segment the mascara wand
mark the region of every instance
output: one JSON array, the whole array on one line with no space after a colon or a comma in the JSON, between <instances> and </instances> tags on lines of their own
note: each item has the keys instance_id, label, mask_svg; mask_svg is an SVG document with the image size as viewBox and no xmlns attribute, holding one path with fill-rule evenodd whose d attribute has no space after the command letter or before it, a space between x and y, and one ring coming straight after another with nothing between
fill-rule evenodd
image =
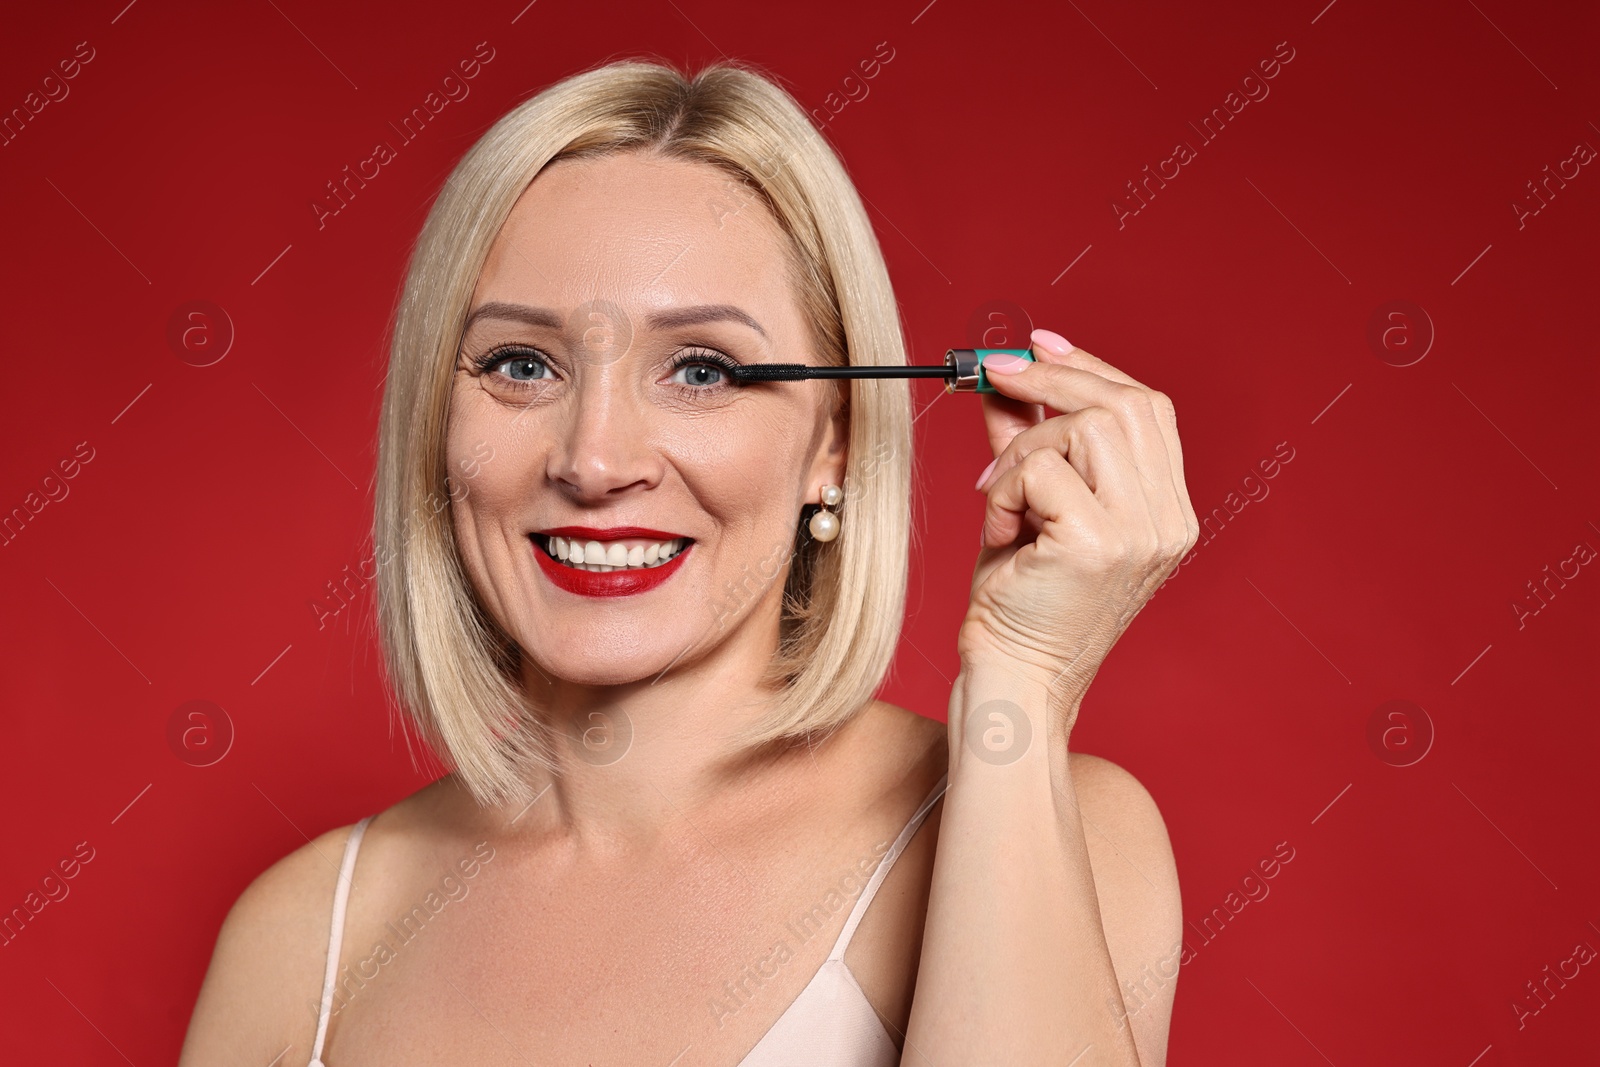
<instances>
[{"instance_id":1,"label":"mascara wand","mask_svg":"<svg viewBox=\"0 0 1600 1067\"><path fill-rule=\"evenodd\" d=\"M743 364L731 375L736 381L747 382L788 381L819 379L902 378L937 378L945 380L946 392L995 393L980 362L986 355L994 353L1014 355L1032 361L1032 349L951 349L946 351L944 365L865 365L823 366L804 364Z\"/></svg>"}]
</instances>

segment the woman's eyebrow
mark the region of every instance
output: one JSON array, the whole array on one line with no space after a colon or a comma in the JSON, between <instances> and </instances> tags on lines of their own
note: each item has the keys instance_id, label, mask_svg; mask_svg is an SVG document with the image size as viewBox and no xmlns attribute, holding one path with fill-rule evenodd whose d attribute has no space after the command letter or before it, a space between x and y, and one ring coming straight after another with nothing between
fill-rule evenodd
<instances>
[{"instance_id":1,"label":"woman's eyebrow","mask_svg":"<svg viewBox=\"0 0 1600 1067\"><path fill-rule=\"evenodd\" d=\"M767 333L757 320L744 310L732 305L719 304L715 305L697 305L654 312L645 320L649 329L664 329L717 321L732 321L748 326L766 339ZM503 302L486 302L472 311L465 323L467 330L480 319L493 318L558 329L564 325L563 317L549 309Z\"/></svg>"},{"instance_id":2,"label":"woman's eyebrow","mask_svg":"<svg viewBox=\"0 0 1600 1067\"><path fill-rule=\"evenodd\" d=\"M757 320L742 309L732 305L721 304L717 305L699 305L656 312L647 318L647 325L652 329L661 329L691 325L714 321L734 321L752 328L766 340L767 334Z\"/></svg>"},{"instance_id":3,"label":"woman's eyebrow","mask_svg":"<svg viewBox=\"0 0 1600 1067\"><path fill-rule=\"evenodd\" d=\"M520 322L531 326L545 326L558 329L563 325L562 319L553 310L503 302L486 302L472 311L464 324L464 329L468 329L480 319L491 318Z\"/></svg>"}]
</instances>

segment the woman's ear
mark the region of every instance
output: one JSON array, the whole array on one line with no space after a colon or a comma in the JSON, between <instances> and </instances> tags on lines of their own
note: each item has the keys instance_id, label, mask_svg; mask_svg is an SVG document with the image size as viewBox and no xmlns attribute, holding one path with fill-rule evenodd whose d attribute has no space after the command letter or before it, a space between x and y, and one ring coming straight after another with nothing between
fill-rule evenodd
<instances>
[{"instance_id":1,"label":"woman's ear","mask_svg":"<svg viewBox=\"0 0 1600 1067\"><path fill-rule=\"evenodd\" d=\"M847 404L841 402L836 404L823 429L818 449L813 460L811 472L811 484L816 487L830 484L844 487L848 467L849 415Z\"/></svg>"},{"instance_id":2,"label":"woman's ear","mask_svg":"<svg viewBox=\"0 0 1600 1067\"><path fill-rule=\"evenodd\" d=\"M827 459L827 475L822 485L845 486L845 472L850 469L850 405L840 402L827 422L827 442L822 453Z\"/></svg>"}]
</instances>

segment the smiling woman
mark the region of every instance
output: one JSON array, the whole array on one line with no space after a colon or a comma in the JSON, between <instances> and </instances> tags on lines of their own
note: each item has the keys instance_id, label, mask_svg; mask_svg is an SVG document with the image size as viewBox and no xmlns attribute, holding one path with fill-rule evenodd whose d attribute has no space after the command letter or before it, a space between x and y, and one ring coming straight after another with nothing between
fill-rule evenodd
<instances>
[{"instance_id":1,"label":"smiling woman","mask_svg":"<svg viewBox=\"0 0 1600 1067\"><path fill-rule=\"evenodd\" d=\"M910 545L910 401L905 379L751 381L738 372L751 364L905 365L895 294L866 213L840 162L786 91L750 68L724 61L690 78L660 63L624 61L569 77L510 111L465 155L443 187L414 250L395 324L381 418L375 530L380 636L398 703L450 771L431 786L283 858L245 890L225 921L184 1048L184 1065L291 1059L314 1066L423 1062L609 1062L888 1067L902 1058L971 1063L1003 1044L1028 1061L1098 1052L1084 1063L1161 1063L1173 985L1130 1017L1115 990L1178 937L1177 885L1163 825L1147 793L1123 770L1065 745L1087 678L1162 573L1182 555L1191 522L1167 399L1044 330L1035 334L1034 358L984 363L996 392L982 403L995 454L971 610L955 638L962 665L945 724L875 699L899 639ZM449 861L477 841L495 849L474 893L378 973L349 970ZM730 181L755 196L747 210L725 211ZM1035 739L1000 751L997 735Z\"/></svg>"},{"instance_id":2,"label":"smiling woman","mask_svg":"<svg viewBox=\"0 0 1600 1067\"><path fill-rule=\"evenodd\" d=\"M793 109L773 106L776 90L732 68L706 75L695 92L708 101L720 95L731 118L685 112L674 134L624 127L598 139L662 70L640 65L553 89L509 115L461 164L425 229L398 329L383 425L395 446L383 452L377 539L385 538L385 513L438 468L442 436L446 465L484 439L504 458L484 473L455 521L411 542L421 583L438 574L441 586L421 589L404 564L391 570L381 598L394 675L428 739L450 755L479 801L528 802L530 768L555 766L552 709L529 706L552 696L546 677L597 685L653 676L718 640L713 614L684 608L713 602L741 565L777 543L795 546L794 566L766 598L783 609L742 639L769 643L771 707L744 726L743 746L822 735L867 705L892 656L904 599L909 513L909 392L903 383L873 382L853 393L848 426L834 388L735 388L724 371L731 362L846 362L846 336L871 362L905 362L890 284L865 214L832 154ZM616 526L662 527L661 542L685 542L675 595L601 605L569 597L533 565L550 556L527 548L586 517L585 553L630 552ZM807 503L820 505L821 487L854 477L846 534L827 546L808 540L796 519ZM731 172L744 180L784 160L764 186L771 210L722 219L707 208ZM441 565L457 551L477 588L489 590L488 614L466 610ZM846 463L881 444L903 459L856 473ZM431 599L447 625L418 632L410 604ZM450 662L462 684L429 684L429 662ZM860 263L828 263L826 248L872 249ZM464 265L454 283L426 285L442 262ZM470 312L439 297L471 283ZM709 162L719 143L742 146L721 162ZM451 378L447 361L439 342L458 348ZM443 641L430 657L419 643Z\"/></svg>"}]
</instances>

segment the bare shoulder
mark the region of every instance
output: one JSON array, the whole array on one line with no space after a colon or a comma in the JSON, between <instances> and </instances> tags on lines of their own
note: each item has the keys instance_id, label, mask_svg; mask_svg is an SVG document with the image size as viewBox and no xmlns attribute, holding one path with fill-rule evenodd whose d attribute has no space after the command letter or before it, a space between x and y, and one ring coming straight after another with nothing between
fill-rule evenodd
<instances>
[{"instance_id":1,"label":"bare shoulder","mask_svg":"<svg viewBox=\"0 0 1600 1067\"><path fill-rule=\"evenodd\" d=\"M1166 841L1165 826L1156 803L1144 785L1131 773L1113 761L1091 754L1073 751L1069 755L1069 771L1080 801L1088 814L1099 813L1127 828L1133 829L1142 823L1146 832L1159 830L1160 840Z\"/></svg>"},{"instance_id":2,"label":"bare shoulder","mask_svg":"<svg viewBox=\"0 0 1600 1067\"><path fill-rule=\"evenodd\" d=\"M1108 949L1122 990L1122 1006L1110 1005L1113 1010L1126 1013L1125 1024L1133 1026L1140 1049L1156 1052L1149 1062L1164 1063L1168 1031L1182 951L1182 906L1174 854L1162 815L1148 790L1134 775L1110 760L1076 751L1069 754L1069 775L1076 795Z\"/></svg>"},{"instance_id":3,"label":"bare shoulder","mask_svg":"<svg viewBox=\"0 0 1600 1067\"><path fill-rule=\"evenodd\" d=\"M190 1022L179 1062L181 1067L228 1063L270 1063L289 1050L286 1062L309 1059L326 959L334 893L343 852L353 824L330 830L276 861L250 883L234 902L222 924Z\"/></svg>"},{"instance_id":4,"label":"bare shoulder","mask_svg":"<svg viewBox=\"0 0 1600 1067\"><path fill-rule=\"evenodd\" d=\"M1135 900L1142 906L1159 905L1158 911L1169 921L1179 905L1177 876L1173 852L1163 817L1148 790L1135 776L1114 762L1095 755L1077 752L1069 753L1069 771L1098 889L1114 891L1113 905L1122 900ZM1109 901L1101 899L1103 912Z\"/></svg>"},{"instance_id":5,"label":"bare shoulder","mask_svg":"<svg viewBox=\"0 0 1600 1067\"><path fill-rule=\"evenodd\" d=\"M872 735L870 743L879 754L885 751L894 752L918 761L933 759L943 764L948 765L948 729L946 724L914 711L879 700L874 702L872 709L879 733Z\"/></svg>"},{"instance_id":6,"label":"bare shoulder","mask_svg":"<svg viewBox=\"0 0 1600 1067\"><path fill-rule=\"evenodd\" d=\"M212 957L193 1011L178 1067L203 1067L224 1063L288 1063L309 1061L326 966L335 893L344 852L355 823L327 831L274 862L245 888L231 907L219 931ZM366 894L361 900L351 899L352 914L369 908L368 897L381 892L387 880L381 875L390 858L457 789L443 778L383 810L372 819L361 843L353 882Z\"/></svg>"}]
</instances>

